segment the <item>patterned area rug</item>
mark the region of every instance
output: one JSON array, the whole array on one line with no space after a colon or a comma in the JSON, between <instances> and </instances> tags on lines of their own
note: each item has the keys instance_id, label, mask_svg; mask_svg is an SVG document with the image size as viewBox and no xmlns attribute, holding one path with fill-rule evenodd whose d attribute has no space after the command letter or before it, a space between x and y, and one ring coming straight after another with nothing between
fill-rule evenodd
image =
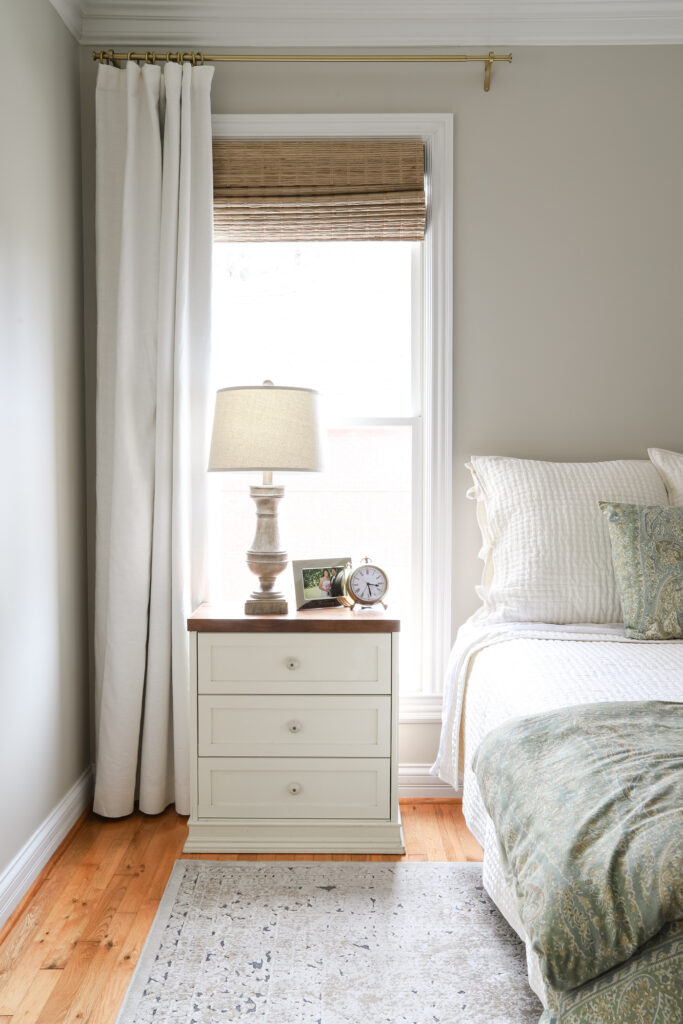
<instances>
[{"instance_id":1,"label":"patterned area rug","mask_svg":"<svg viewBox=\"0 0 683 1024\"><path fill-rule=\"evenodd\" d=\"M223 1024L227 1022L266 1022L270 1024L537 1024L542 1007L527 985L523 946L483 890L479 863L249 862L177 861L116 1024Z\"/></svg>"}]
</instances>

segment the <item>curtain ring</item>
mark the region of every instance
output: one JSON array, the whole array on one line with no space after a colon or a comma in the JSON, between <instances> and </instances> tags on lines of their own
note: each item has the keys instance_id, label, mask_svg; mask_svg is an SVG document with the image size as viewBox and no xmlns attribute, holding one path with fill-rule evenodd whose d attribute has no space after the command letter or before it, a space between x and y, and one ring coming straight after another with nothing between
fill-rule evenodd
<instances>
[{"instance_id":1,"label":"curtain ring","mask_svg":"<svg viewBox=\"0 0 683 1024\"><path fill-rule=\"evenodd\" d=\"M134 51L132 50L130 51L128 51L127 58L128 61L132 61L133 59L133 55Z\"/></svg>"},{"instance_id":2,"label":"curtain ring","mask_svg":"<svg viewBox=\"0 0 683 1024\"><path fill-rule=\"evenodd\" d=\"M104 64L110 66L118 68L117 62L115 58L115 53L113 49L108 50L94 51L93 54L93 58L98 60L100 64Z\"/></svg>"},{"instance_id":3,"label":"curtain ring","mask_svg":"<svg viewBox=\"0 0 683 1024\"><path fill-rule=\"evenodd\" d=\"M180 56L181 63L182 62L191 62L193 57L192 53L188 52L183 52Z\"/></svg>"},{"instance_id":4,"label":"curtain ring","mask_svg":"<svg viewBox=\"0 0 683 1024\"><path fill-rule=\"evenodd\" d=\"M155 52L149 51L145 51L145 58L146 62L155 65L157 57Z\"/></svg>"},{"instance_id":5,"label":"curtain ring","mask_svg":"<svg viewBox=\"0 0 683 1024\"><path fill-rule=\"evenodd\" d=\"M195 58L200 67L204 65L204 56L202 52L196 52L195 54Z\"/></svg>"}]
</instances>

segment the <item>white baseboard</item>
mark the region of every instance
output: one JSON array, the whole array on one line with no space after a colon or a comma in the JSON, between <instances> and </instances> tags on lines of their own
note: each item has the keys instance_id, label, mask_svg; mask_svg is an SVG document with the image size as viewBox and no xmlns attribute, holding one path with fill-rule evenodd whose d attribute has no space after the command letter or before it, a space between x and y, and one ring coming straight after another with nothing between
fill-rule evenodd
<instances>
[{"instance_id":1,"label":"white baseboard","mask_svg":"<svg viewBox=\"0 0 683 1024\"><path fill-rule=\"evenodd\" d=\"M80 816L90 805L92 786L92 774L90 766L76 782L37 829L24 846L0 875L0 927L4 924Z\"/></svg>"},{"instance_id":2,"label":"white baseboard","mask_svg":"<svg viewBox=\"0 0 683 1024\"><path fill-rule=\"evenodd\" d=\"M452 787L441 780L429 774L430 764L400 764L399 769L398 793L399 799L451 799L460 796Z\"/></svg>"}]
</instances>

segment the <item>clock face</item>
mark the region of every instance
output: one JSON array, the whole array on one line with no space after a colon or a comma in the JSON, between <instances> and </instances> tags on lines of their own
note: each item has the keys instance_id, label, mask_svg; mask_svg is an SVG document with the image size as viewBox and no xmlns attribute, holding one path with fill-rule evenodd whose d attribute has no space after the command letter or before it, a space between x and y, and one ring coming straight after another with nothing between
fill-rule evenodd
<instances>
[{"instance_id":1,"label":"clock face","mask_svg":"<svg viewBox=\"0 0 683 1024\"><path fill-rule=\"evenodd\" d=\"M387 590L388 582L387 578L383 571L374 565L364 564L354 570L350 577L349 588L357 602L363 604L370 604L382 600Z\"/></svg>"}]
</instances>

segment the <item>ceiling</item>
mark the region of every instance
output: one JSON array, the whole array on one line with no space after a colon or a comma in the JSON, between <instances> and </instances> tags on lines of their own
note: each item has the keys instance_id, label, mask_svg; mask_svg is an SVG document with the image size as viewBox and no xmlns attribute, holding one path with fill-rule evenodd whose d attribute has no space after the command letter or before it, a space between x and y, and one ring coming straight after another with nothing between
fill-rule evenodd
<instances>
[{"instance_id":1,"label":"ceiling","mask_svg":"<svg viewBox=\"0 0 683 1024\"><path fill-rule=\"evenodd\" d=\"M683 44L683 0L335 0L125 0L50 0L79 42L105 47L120 45L195 48L217 48L436 47L541 45Z\"/></svg>"}]
</instances>

